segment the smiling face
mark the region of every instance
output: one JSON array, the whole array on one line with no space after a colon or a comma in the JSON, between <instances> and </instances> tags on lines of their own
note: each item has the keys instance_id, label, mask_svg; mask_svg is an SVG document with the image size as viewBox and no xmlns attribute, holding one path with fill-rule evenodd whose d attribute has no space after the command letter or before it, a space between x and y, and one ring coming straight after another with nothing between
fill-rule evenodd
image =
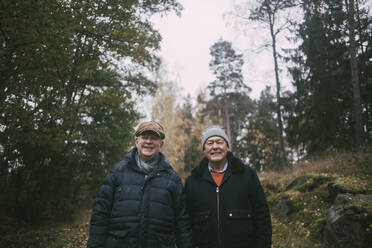
<instances>
[{"instance_id":1,"label":"smiling face","mask_svg":"<svg viewBox=\"0 0 372 248\"><path fill-rule=\"evenodd\" d=\"M138 150L138 154L141 160L145 162L146 162L154 158L158 153L163 145L163 141L159 136L152 132L146 132L148 131L144 132L139 136L135 138L135 143Z\"/></svg>"},{"instance_id":2,"label":"smiling face","mask_svg":"<svg viewBox=\"0 0 372 248\"><path fill-rule=\"evenodd\" d=\"M217 136L213 136L209 138L208 138L204 145L204 155L208 158L210 165L216 169L220 169L225 165L227 157L228 147L226 141L221 137Z\"/></svg>"}]
</instances>

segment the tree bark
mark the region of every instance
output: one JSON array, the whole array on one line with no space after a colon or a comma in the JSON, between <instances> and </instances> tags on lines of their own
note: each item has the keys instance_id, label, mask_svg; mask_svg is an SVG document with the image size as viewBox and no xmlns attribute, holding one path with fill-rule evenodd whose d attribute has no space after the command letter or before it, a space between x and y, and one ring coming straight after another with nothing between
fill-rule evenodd
<instances>
[{"instance_id":1,"label":"tree bark","mask_svg":"<svg viewBox=\"0 0 372 248\"><path fill-rule=\"evenodd\" d=\"M274 63L274 67L276 84L276 94L277 102L276 106L277 118L277 125L278 123L277 131L279 146L280 168L287 167L288 163L286 155L284 142L283 135L283 127L281 111L281 101L280 92L281 86L279 76L279 71L277 59L276 42L276 35L274 31L274 20L273 16L270 16L270 23L269 21L270 28L270 32L272 40L272 47Z\"/></svg>"},{"instance_id":2,"label":"tree bark","mask_svg":"<svg viewBox=\"0 0 372 248\"><path fill-rule=\"evenodd\" d=\"M226 78L225 76L224 85L224 107L225 123L227 131L227 135L230 143L230 151L232 151L232 144L231 133L230 120L229 111L229 107L226 90L227 86Z\"/></svg>"},{"instance_id":3,"label":"tree bark","mask_svg":"<svg viewBox=\"0 0 372 248\"><path fill-rule=\"evenodd\" d=\"M353 89L353 117L355 132L354 136L355 146L356 149L360 148L362 144L363 129L362 125L361 110L361 104L360 93L359 78L358 65L356 53L355 29L355 4L354 0L349 0L349 9L348 13L349 21L349 34L350 44L349 48L350 56L351 74L352 80L351 78Z\"/></svg>"}]
</instances>

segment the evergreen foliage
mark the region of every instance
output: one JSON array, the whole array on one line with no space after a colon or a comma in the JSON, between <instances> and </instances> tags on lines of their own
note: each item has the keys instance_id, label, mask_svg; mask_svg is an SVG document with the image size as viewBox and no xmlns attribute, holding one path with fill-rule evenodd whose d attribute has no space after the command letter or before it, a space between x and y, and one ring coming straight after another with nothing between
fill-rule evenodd
<instances>
[{"instance_id":1,"label":"evergreen foliage","mask_svg":"<svg viewBox=\"0 0 372 248\"><path fill-rule=\"evenodd\" d=\"M345 1L337 1L326 0L322 1L303 1L302 7L305 17L303 23L299 24L296 35L304 41L292 54L292 62L296 65L290 69L296 91L286 100L286 109L288 116L287 138L292 147L300 149L302 153L313 154L321 153L329 149L352 149L354 142L354 124L352 119L353 111L353 101L350 64L349 41L347 30L347 14ZM366 69L372 62L364 56L367 52L371 58L370 50L371 42L370 36L365 33L371 30L371 16L367 15L366 9L358 9L359 25L364 22L365 28L357 28L358 46L357 56L360 67L361 81L360 85L362 94L361 99L364 130L368 131L363 137L371 141L370 118L368 113L371 103L365 92L371 87L370 83L371 79Z\"/></svg>"},{"instance_id":2,"label":"evergreen foliage","mask_svg":"<svg viewBox=\"0 0 372 248\"><path fill-rule=\"evenodd\" d=\"M247 114L250 110L250 100L248 93L252 90L243 82L242 67L244 62L241 54L237 54L233 48L231 42L224 41L221 39L210 47L210 52L212 59L209 64L210 69L217 78L207 86L212 98L208 103L207 108L212 111L211 113L220 117L223 118L227 133L228 136L232 145L231 149L233 150L237 147L236 140L240 132L240 128Z\"/></svg>"},{"instance_id":3,"label":"evergreen foliage","mask_svg":"<svg viewBox=\"0 0 372 248\"><path fill-rule=\"evenodd\" d=\"M249 164L255 167L257 171L268 170L276 170L280 169L279 145L277 139L277 132L275 114L276 109L275 98L271 93L271 87L266 87L265 91L262 91L259 99L254 104L255 108L251 116L249 117L244 129L245 133L239 142L241 151L241 157L249 159Z\"/></svg>"}]
</instances>

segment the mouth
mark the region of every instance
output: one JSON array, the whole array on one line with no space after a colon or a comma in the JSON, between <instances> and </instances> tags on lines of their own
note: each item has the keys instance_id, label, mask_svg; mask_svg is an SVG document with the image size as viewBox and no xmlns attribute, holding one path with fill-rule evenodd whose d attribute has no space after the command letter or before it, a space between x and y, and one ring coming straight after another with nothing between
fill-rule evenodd
<instances>
[{"instance_id":1,"label":"mouth","mask_svg":"<svg viewBox=\"0 0 372 248\"><path fill-rule=\"evenodd\" d=\"M221 155L221 152L211 152L212 157L214 155Z\"/></svg>"}]
</instances>

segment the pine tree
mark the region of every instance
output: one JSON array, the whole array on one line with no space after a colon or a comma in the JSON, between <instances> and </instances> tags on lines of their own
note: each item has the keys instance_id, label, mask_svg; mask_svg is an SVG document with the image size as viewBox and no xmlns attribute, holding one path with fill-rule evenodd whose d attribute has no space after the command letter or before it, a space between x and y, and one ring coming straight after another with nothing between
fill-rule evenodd
<instances>
[{"instance_id":1,"label":"pine tree","mask_svg":"<svg viewBox=\"0 0 372 248\"><path fill-rule=\"evenodd\" d=\"M222 109L224 122L228 136L233 147L235 141L235 137L232 137L232 132L230 116L232 111L231 104L234 96L236 99L240 96L246 96L250 90L250 88L244 84L242 72L243 61L242 54L237 54L233 48L231 43L221 39L211 46L210 51L212 58L209 64L210 69L216 77L215 81L211 82L208 87L213 100L209 103L214 105L216 110Z\"/></svg>"}]
</instances>

